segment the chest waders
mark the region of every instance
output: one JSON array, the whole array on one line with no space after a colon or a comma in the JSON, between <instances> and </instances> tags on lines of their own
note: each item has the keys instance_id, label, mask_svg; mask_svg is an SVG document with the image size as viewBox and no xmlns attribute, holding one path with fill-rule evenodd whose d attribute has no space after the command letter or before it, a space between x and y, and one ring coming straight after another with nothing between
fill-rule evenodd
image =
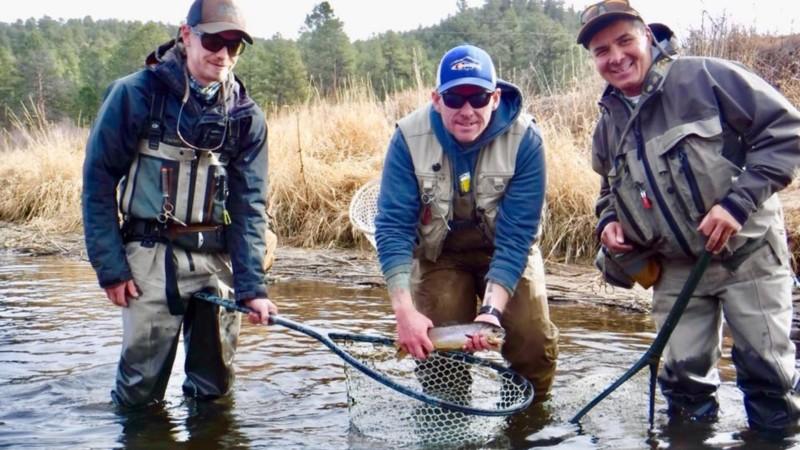
<instances>
[{"instance_id":1,"label":"chest waders","mask_svg":"<svg viewBox=\"0 0 800 450\"><path fill-rule=\"evenodd\" d=\"M122 234L124 243L139 242L144 247L152 247L157 243L165 244L165 293L170 313L174 315L184 314L185 310L178 286L175 251L184 250L192 265L191 252L218 253L227 252L225 226L231 223L226 206L229 191L226 167L238 143L240 122L214 110L203 114L195 127L198 146L191 145L180 137L177 118L174 132L165 126L165 105L167 92L162 89L156 90L151 99L147 130L140 141L137 155L120 187L120 208L123 214ZM219 103L213 109L225 108L225 104Z\"/></svg>"}]
</instances>

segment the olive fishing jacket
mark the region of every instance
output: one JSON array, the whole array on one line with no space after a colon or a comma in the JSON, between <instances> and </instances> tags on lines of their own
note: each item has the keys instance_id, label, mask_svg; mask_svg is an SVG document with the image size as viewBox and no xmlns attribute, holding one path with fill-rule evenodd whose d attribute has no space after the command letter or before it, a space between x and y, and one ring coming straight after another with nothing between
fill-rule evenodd
<instances>
[{"instance_id":1,"label":"olive fishing jacket","mask_svg":"<svg viewBox=\"0 0 800 450\"><path fill-rule=\"evenodd\" d=\"M696 228L712 206L719 204L743 225L742 230L731 239L719 257L725 259L749 241L765 238L769 241L785 238L782 211L776 193L790 182L800 162L800 113L779 93L762 79L737 63L708 57L668 57L655 50L655 61L645 79L640 99L634 108L616 89L608 86L601 101L602 114L593 136L593 168L602 177L600 194L596 206L598 235L609 221L620 221L627 241L641 247L655 250L664 258L694 259L704 247L705 238Z\"/></svg>"},{"instance_id":2,"label":"olive fishing jacket","mask_svg":"<svg viewBox=\"0 0 800 450\"><path fill-rule=\"evenodd\" d=\"M267 128L263 112L248 96L242 83L232 75L217 95L224 95L224 101L208 106L190 94L181 112L181 103L189 88L184 54L172 40L149 56L146 68L116 81L110 86L88 138L83 173L82 205L87 252L102 288L133 278L126 259L119 218L122 212L124 220L153 221L153 211L148 211L146 196L134 193L133 207L119 208L118 190L129 198L132 183L140 183L138 189L159 189L149 185L158 184L158 170L131 170L132 163L146 157L150 166L172 167L176 161L159 160L157 154L146 155L149 140L150 149L159 148L159 141L166 143L173 153L187 154L196 160L205 157L224 162L226 225L224 229L225 244L232 263L236 296L238 301L267 296L263 263L266 248L265 237L268 224L266 210L267 188ZM176 177L186 177L172 184L206 182L210 186L215 184L194 175L198 163L176 172ZM211 152L195 152L181 141L203 148L213 148L218 141L226 144ZM198 213L196 208L181 219L188 224L197 223ZM180 138L177 132L179 113L180 117ZM133 180L137 175L150 180ZM161 131L155 136L153 130L160 127ZM175 205L176 216L182 205Z\"/></svg>"}]
</instances>

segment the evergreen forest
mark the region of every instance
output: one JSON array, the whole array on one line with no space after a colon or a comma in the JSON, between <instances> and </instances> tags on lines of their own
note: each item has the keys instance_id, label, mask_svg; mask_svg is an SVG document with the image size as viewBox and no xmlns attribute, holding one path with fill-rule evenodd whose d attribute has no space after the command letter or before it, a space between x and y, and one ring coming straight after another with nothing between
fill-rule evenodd
<instances>
[{"instance_id":1,"label":"evergreen forest","mask_svg":"<svg viewBox=\"0 0 800 450\"><path fill-rule=\"evenodd\" d=\"M486 0L481 7L468 7L465 0L456 0L458 5L457 13L442 20L436 25L405 32L388 31L365 40L351 41L344 31L344 24L328 2L317 3L307 15L297 40L289 39L277 34L267 39L257 38L240 59L235 72L245 82L252 97L266 109L301 104L314 97L331 97L351 85L368 86L378 98L407 89L433 85L437 61L447 49L464 42L484 47L493 57L500 77L515 82L531 93L553 92L585 68L583 50L573 42L579 22L577 12L564 6L563 0ZM114 20L56 19L45 17L0 24L0 126L5 127L12 118L28 111L46 112L48 120L67 121L85 126L92 122L109 82L143 67L144 58L159 45L176 36L178 24Z\"/></svg>"}]
</instances>

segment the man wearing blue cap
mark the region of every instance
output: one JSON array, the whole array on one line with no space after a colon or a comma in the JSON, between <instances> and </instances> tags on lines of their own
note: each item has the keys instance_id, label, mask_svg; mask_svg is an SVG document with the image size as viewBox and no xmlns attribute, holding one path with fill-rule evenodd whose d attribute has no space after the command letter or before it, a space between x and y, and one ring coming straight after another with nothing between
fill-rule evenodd
<instances>
[{"instance_id":1,"label":"man wearing blue cap","mask_svg":"<svg viewBox=\"0 0 800 450\"><path fill-rule=\"evenodd\" d=\"M226 297L235 292L236 301L255 310L249 317L252 323L266 323L275 306L267 298L264 263L268 227L266 211L267 175L266 121L262 110L248 97L241 82L231 72L250 37L246 31L242 12L232 0L195 0L176 39L161 46L147 58L145 68L111 84L87 142L83 184L83 215L87 253L110 302L122 308L123 332L122 349L112 401L126 407L143 406L163 399L174 360L181 330L186 351L184 393L197 398L214 398L226 394L233 382L232 362L241 321L238 313L224 311L211 304L188 300L194 292L204 290Z\"/></svg>"},{"instance_id":2,"label":"man wearing blue cap","mask_svg":"<svg viewBox=\"0 0 800 450\"><path fill-rule=\"evenodd\" d=\"M463 44L448 51L441 60L437 75L437 87L431 94L431 103L401 119L391 140L384 165L376 221L376 241L380 261L396 317L399 346L417 358L425 358L434 349L426 331L434 326L477 320L506 328L506 339L501 351L513 368L533 382L537 399L545 398L551 386L556 365L558 330L549 318L542 259L536 242L545 196L545 160L541 136L532 118L524 112L521 91L515 86L497 78L491 57L481 48ZM465 345L466 350L488 349L486 339L476 335Z\"/></svg>"}]
</instances>

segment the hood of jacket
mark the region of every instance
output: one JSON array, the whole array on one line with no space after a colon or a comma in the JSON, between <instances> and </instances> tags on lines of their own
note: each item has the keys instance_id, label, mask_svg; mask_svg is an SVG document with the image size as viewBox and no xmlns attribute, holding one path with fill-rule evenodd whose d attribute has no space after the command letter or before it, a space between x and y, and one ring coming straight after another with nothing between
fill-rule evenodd
<instances>
[{"instance_id":1,"label":"hood of jacket","mask_svg":"<svg viewBox=\"0 0 800 450\"><path fill-rule=\"evenodd\" d=\"M155 75L171 93L175 94L179 98L183 98L189 87L186 59L182 43L172 39L158 47L145 58L145 67ZM239 111L246 109L255 105L247 94L245 87L241 80L231 70L228 77L223 83L223 88L219 91L225 93L224 102L231 116L236 116Z\"/></svg>"}]
</instances>

